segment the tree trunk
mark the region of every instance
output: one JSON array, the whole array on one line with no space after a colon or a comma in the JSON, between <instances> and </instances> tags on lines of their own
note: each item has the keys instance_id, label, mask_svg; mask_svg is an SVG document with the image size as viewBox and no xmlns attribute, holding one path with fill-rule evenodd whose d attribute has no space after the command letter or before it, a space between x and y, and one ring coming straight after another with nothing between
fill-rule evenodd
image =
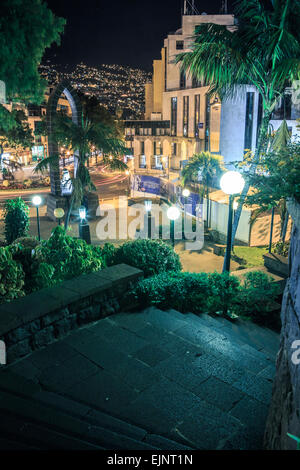
<instances>
[{"instance_id":1,"label":"tree trunk","mask_svg":"<svg viewBox=\"0 0 300 470\"><path fill-rule=\"evenodd\" d=\"M73 206L73 197L71 196L67 198L68 208L65 220L64 227L66 231L68 229L71 213Z\"/></svg>"},{"instance_id":2,"label":"tree trunk","mask_svg":"<svg viewBox=\"0 0 300 470\"><path fill-rule=\"evenodd\" d=\"M209 222L209 212L210 206L209 191L208 186L206 191L207 207L207 218L206 223L208 229L210 225Z\"/></svg>"},{"instance_id":3,"label":"tree trunk","mask_svg":"<svg viewBox=\"0 0 300 470\"><path fill-rule=\"evenodd\" d=\"M260 129L259 134L258 144L256 149L254 158L253 162L250 167L249 172L250 174L255 172L256 166L259 160L260 156L263 151L267 151L268 139L268 130L271 113L268 109L264 114L264 115ZM232 234L232 247L234 247L234 242L239 223L240 218L244 202L250 187L250 185L247 181L242 192L240 198L237 210L235 212Z\"/></svg>"},{"instance_id":4,"label":"tree trunk","mask_svg":"<svg viewBox=\"0 0 300 470\"><path fill-rule=\"evenodd\" d=\"M284 222L282 229L281 239L284 244L286 236L287 231L289 216L288 210L286 210Z\"/></svg>"}]
</instances>

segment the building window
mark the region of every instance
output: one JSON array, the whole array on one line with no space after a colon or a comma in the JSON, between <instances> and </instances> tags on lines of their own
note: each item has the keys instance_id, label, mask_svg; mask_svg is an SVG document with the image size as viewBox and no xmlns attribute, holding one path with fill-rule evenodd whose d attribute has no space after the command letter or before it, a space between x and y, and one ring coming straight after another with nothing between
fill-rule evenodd
<instances>
[{"instance_id":1,"label":"building window","mask_svg":"<svg viewBox=\"0 0 300 470\"><path fill-rule=\"evenodd\" d=\"M172 156L176 156L177 154L177 143L171 143L171 152Z\"/></svg>"},{"instance_id":2,"label":"building window","mask_svg":"<svg viewBox=\"0 0 300 470\"><path fill-rule=\"evenodd\" d=\"M244 149L252 149L252 141L253 121L254 99L254 92L247 92L246 105L246 113L245 128Z\"/></svg>"},{"instance_id":3,"label":"building window","mask_svg":"<svg viewBox=\"0 0 300 470\"><path fill-rule=\"evenodd\" d=\"M188 132L189 110L189 98L188 96L184 96L183 99L183 135L184 137L188 137Z\"/></svg>"},{"instance_id":4,"label":"building window","mask_svg":"<svg viewBox=\"0 0 300 470\"><path fill-rule=\"evenodd\" d=\"M145 142L143 141L140 142L141 146L141 155L144 155L145 153Z\"/></svg>"},{"instance_id":5,"label":"building window","mask_svg":"<svg viewBox=\"0 0 300 470\"><path fill-rule=\"evenodd\" d=\"M162 146L161 142L158 142L154 141L153 144L153 154L156 155L162 155Z\"/></svg>"},{"instance_id":6,"label":"building window","mask_svg":"<svg viewBox=\"0 0 300 470\"><path fill-rule=\"evenodd\" d=\"M200 95L198 94L199 95L195 95L195 105L194 124L194 129L195 137L199 138L199 133L200 115Z\"/></svg>"},{"instance_id":7,"label":"building window","mask_svg":"<svg viewBox=\"0 0 300 470\"><path fill-rule=\"evenodd\" d=\"M201 87L201 80L200 82L197 78L193 77L192 80L192 87L195 88Z\"/></svg>"},{"instance_id":8,"label":"building window","mask_svg":"<svg viewBox=\"0 0 300 470\"><path fill-rule=\"evenodd\" d=\"M146 168L146 159L145 155L141 155L140 157L139 166L141 168Z\"/></svg>"},{"instance_id":9,"label":"building window","mask_svg":"<svg viewBox=\"0 0 300 470\"><path fill-rule=\"evenodd\" d=\"M282 119L290 120L291 118L291 94L287 93L285 93L279 100L272 115L272 119L277 120L284 120Z\"/></svg>"},{"instance_id":10,"label":"building window","mask_svg":"<svg viewBox=\"0 0 300 470\"><path fill-rule=\"evenodd\" d=\"M172 99L171 97L171 134L172 136L176 136L177 134L177 97L173 97Z\"/></svg>"},{"instance_id":11,"label":"building window","mask_svg":"<svg viewBox=\"0 0 300 470\"><path fill-rule=\"evenodd\" d=\"M184 41L176 41L176 50L183 50L184 48Z\"/></svg>"},{"instance_id":12,"label":"building window","mask_svg":"<svg viewBox=\"0 0 300 470\"><path fill-rule=\"evenodd\" d=\"M186 75L184 71L182 69L180 72L180 89L185 89L186 87Z\"/></svg>"}]
</instances>

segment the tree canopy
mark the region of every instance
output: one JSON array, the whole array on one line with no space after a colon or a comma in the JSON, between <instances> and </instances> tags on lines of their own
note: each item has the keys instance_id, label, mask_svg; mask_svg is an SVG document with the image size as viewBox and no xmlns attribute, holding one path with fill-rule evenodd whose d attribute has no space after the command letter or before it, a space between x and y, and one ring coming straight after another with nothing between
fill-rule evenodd
<instances>
[{"instance_id":1,"label":"tree canopy","mask_svg":"<svg viewBox=\"0 0 300 470\"><path fill-rule=\"evenodd\" d=\"M0 15L0 78L6 85L6 99L38 104L42 101L46 83L39 75L38 68L46 49L55 41L58 45L66 20L55 16L43 0L1 0ZM0 118L2 127L11 128L16 124L12 115L0 104Z\"/></svg>"}]
</instances>

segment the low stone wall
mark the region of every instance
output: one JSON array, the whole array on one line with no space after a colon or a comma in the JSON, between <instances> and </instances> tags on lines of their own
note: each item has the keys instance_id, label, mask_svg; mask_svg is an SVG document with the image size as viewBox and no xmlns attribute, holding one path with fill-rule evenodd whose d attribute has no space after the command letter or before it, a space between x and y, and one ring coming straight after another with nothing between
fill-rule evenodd
<instances>
[{"instance_id":1,"label":"low stone wall","mask_svg":"<svg viewBox=\"0 0 300 470\"><path fill-rule=\"evenodd\" d=\"M264 255L263 254L264 261L264 265L270 272L275 273L282 276L282 277L287 278L289 275L289 267L288 258L282 256L275 253L268 253Z\"/></svg>"},{"instance_id":2,"label":"low stone wall","mask_svg":"<svg viewBox=\"0 0 300 470\"><path fill-rule=\"evenodd\" d=\"M65 282L51 288L47 288L11 302L0 305L0 340L4 341L6 347L7 359L8 364L47 344L66 335L69 331L82 325L96 320L117 312L124 308L124 295L134 283L143 277L143 272L126 264L120 264L97 272L81 276Z\"/></svg>"},{"instance_id":3,"label":"low stone wall","mask_svg":"<svg viewBox=\"0 0 300 470\"><path fill-rule=\"evenodd\" d=\"M282 325L280 349L277 358L277 369L273 392L272 400L266 427L265 438L265 448L272 450L289 450L296 449L296 442L286 435L289 433L300 438L300 363L298 364L300 357L300 347L295 342L300 340L300 205L291 201L288 204L288 210L293 219L294 224L289 257L289 276L284 293L281 314Z\"/></svg>"}]
</instances>

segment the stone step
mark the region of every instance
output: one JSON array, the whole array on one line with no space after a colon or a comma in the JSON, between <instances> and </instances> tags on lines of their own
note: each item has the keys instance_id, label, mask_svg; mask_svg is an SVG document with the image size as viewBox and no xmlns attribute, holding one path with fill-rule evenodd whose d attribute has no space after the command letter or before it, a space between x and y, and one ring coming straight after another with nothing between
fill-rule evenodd
<instances>
[{"instance_id":1,"label":"stone step","mask_svg":"<svg viewBox=\"0 0 300 470\"><path fill-rule=\"evenodd\" d=\"M244 355L249 355L252 360L256 358L261 362L265 363L266 368L269 364L269 361L274 362L279 346L279 336L270 330L261 327L251 322L239 321L232 322L222 317L213 317L206 314L196 315L192 313L183 314L173 310L163 311L151 306L146 312L147 318L155 318L155 323L159 324L160 320L164 326L168 325L172 333L193 343L201 342L208 343L212 340L221 341L224 339L230 342L235 349L242 348L241 351ZM194 325L199 326L199 334L191 332L184 331Z\"/></svg>"},{"instance_id":2,"label":"stone step","mask_svg":"<svg viewBox=\"0 0 300 470\"><path fill-rule=\"evenodd\" d=\"M243 340L248 344L251 345L257 349L263 351L270 353L274 356L276 356L279 349L280 338L279 334L267 328L258 325L249 321L239 319L234 322L228 321L220 316L217 320L228 332L238 332Z\"/></svg>"},{"instance_id":3,"label":"stone step","mask_svg":"<svg viewBox=\"0 0 300 470\"><path fill-rule=\"evenodd\" d=\"M63 435L63 438L68 438L77 439L82 442L100 449L147 450L153 450L157 448L141 441L137 441L128 437L89 423L69 415L60 411L32 401L0 390L0 407L1 413L10 414L20 420L26 425L28 423L33 426L28 434L35 440L36 438L36 426L43 430L41 433L54 432L59 443L59 435ZM6 424L4 420L3 424L4 432ZM65 445L64 441L61 448Z\"/></svg>"},{"instance_id":4,"label":"stone step","mask_svg":"<svg viewBox=\"0 0 300 470\"><path fill-rule=\"evenodd\" d=\"M104 450L103 447L93 444L84 441L54 430L48 428L44 425L40 425L33 423L29 420L25 419L21 416L12 415L6 410L1 409L0 434L15 439L14 450L20 450L27 446L33 446L38 449L45 450ZM2 397L1 392L0 397Z\"/></svg>"},{"instance_id":5,"label":"stone step","mask_svg":"<svg viewBox=\"0 0 300 470\"><path fill-rule=\"evenodd\" d=\"M43 390L35 383L7 370L0 375L0 399L3 392L8 402L10 397L17 407L10 410L15 413L17 409L21 414L14 418L22 424L21 429L25 425L28 432L33 438L40 433L50 442L55 442L59 448L71 449L72 447L84 450L88 448L116 448L132 450L144 450L156 448L162 450L183 450L188 448L178 443L154 434L148 434L146 430L121 420L99 410L90 407L59 394ZM90 434L89 429L94 429L93 435L100 435L101 447L89 442ZM20 409L20 404L15 401L19 399L28 405L31 411L24 416ZM73 437L69 437L68 433L74 433L81 434L77 430L81 423L83 427L82 435L88 442ZM45 418L40 429L39 415L40 409L44 409L43 415ZM57 425L61 432L45 429L48 425L56 429ZM57 419L47 419L53 412ZM72 428L72 417L76 426ZM44 443L38 441L39 447ZM33 419L34 424L27 422ZM63 416L67 417L64 423ZM6 419L3 425L5 429ZM36 407L31 404L36 403Z\"/></svg>"},{"instance_id":6,"label":"stone step","mask_svg":"<svg viewBox=\"0 0 300 470\"><path fill-rule=\"evenodd\" d=\"M199 327L209 329L216 332L216 337L220 337L220 335L230 340L232 344L238 347L242 347L250 354L255 357L259 357L263 360L265 359L264 354L260 352L263 348L268 346L266 342L257 341L256 337L256 333L259 334L259 327L252 329L250 335L246 332L235 322L231 322L223 318L222 321L208 315L197 315L190 313L186 315L186 316L189 321ZM277 353L277 348L271 350L271 355Z\"/></svg>"}]
</instances>

